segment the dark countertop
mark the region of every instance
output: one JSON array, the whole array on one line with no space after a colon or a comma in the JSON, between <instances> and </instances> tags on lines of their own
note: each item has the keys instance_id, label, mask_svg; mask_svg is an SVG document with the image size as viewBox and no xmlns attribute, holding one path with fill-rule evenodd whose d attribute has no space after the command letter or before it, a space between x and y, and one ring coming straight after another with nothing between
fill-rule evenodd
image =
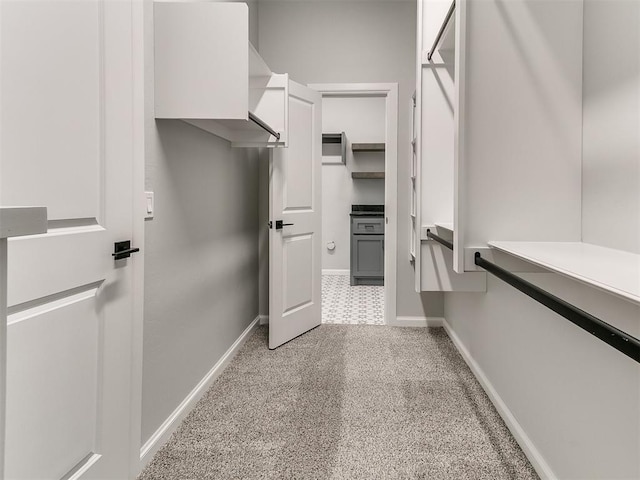
<instances>
[{"instance_id":1,"label":"dark countertop","mask_svg":"<svg viewBox=\"0 0 640 480\"><path fill-rule=\"evenodd\" d=\"M384 217L384 205L352 205L352 211L349 216L368 217Z\"/></svg>"},{"instance_id":2,"label":"dark countertop","mask_svg":"<svg viewBox=\"0 0 640 480\"><path fill-rule=\"evenodd\" d=\"M384 217L384 212L351 212L350 215L352 217Z\"/></svg>"}]
</instances>

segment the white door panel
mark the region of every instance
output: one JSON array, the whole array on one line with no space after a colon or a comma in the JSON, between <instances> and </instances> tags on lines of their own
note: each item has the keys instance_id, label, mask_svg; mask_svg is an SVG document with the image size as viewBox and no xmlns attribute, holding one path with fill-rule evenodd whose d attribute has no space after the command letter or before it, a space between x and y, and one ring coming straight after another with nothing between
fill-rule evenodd
<instances>
[{"instance_id":1,"label":"white door panel","mask_svg":"<svg viewBox=\"0 0 640 480\"><path fill-rule=\"evenodd\" d=\"M313 234L293 235L289 235L283 234L283 282L280 287L283 293L283 313L286 315L295 310L305 307L313 303L313 256L315 244Z\"/></svg>"},{"instance_id":2,"label":"white door panel","mask_svg":"<svg viewBox=\"0 0 640 480\"><path fill-rule=\"evenodd\" d=\"M320 248L321 232L321 97L319 93L290 81L289 92L289 148L275 149L271 152L270 193L270 216L272 223L270 234L270 267L269 348L274 348L321 324L321 252ZM276 229L276 219L288 224L281 229Z\"/></svg>"},{"instance_id":3,"label":"white door panel","mask_svg":"<svg viewBox=\"0 0 640 480\"><path fill-rule=\"evenodd\" d=\"M283 179L283 211L289 213L301 210L312 211L314 206L314 173L315 165L311 162L303 160L313 158L313 150L314 146L313 137L313 116L315 105L307 100L297 98L290 95L289 106L290 125L294 125L295 136L290 138L288 150L283 150L291 160L283 163L284 172Z\"/></svg>"},{"instance_id":4,"label":"white door panel","mask_svg":"<svg viewBox=\"0 0 640 480\"><path fill-rule=\"evenodd\" d=\"M2 43L0 62L1 129L0 134L0 205L42 205L48 207L49 233L12 239L8 243L8 299L5 466L0 479L129 478L132 447L130 438L133 316L132 267L137 258L115 261L111 255L116 241L132 240L133 219L133 45L132 4L131 0L33 1L2 1L0 20Z\"/></svg>"},{"instance_id":5,"label":"white door panel","mask_svg":"<svg viewBox=\"0 0 640 480\"><path fill-rule=\"evenodd\" d=\"M102 43L101 34L102 10L100 1L63 2L59 1L14 1L2 3L2 69L8 73L2 76L2 175L0 179L1 201L3 205L47 205L49 219L96 217L99 206L101 156L101 91L104 86L101 80Z\"/></svg>"},{"instance_id":6,"label":"white door panel","mask_svg":"<svg viewBox=\"0 0 640 480\"><path fill-rule=\"evenodd\" d=\"M97 400L100 327L100 320L95 308L95 288L91 291L69 297L53 306L9 316L7 389L10 393L7 404L6 432L8 440L6 450L6 478L23 478L28 479L61 478L84 458L96 449L95 442L97 431Z\"/></svg>"},{"instance_id":7,"label":"white door panel","mask_svg":"<svg viewBox=\"0 0 640 480\"><path fill-rule=\"evenodd\" d=\"M11 314L18 305L105 280L105 272L113 263L113 257L104 254L114 248L104 227L97 225L88 227L81 227L70 229L50 229L48 234L14 239L9 239L9 247L11 254L11 260L8 266L8 302ZM73 264L73 269L68 268ZM51 255L54 250L55 255Z\"/></svg>"}]
</instances>

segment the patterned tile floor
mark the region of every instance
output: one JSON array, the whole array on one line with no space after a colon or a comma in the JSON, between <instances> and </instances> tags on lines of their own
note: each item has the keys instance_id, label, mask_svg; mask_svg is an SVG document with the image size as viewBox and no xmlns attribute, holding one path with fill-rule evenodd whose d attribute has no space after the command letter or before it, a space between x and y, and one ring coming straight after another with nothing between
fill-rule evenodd
<instances>
[{"instance_id":1,"label":"patterned tile floor","mask_svg":"<svg viewBox=\"0 0 640 480\"><path fill-rule=\"evenodd\" d=\"M384 286L350 286L349 275L322 275L322 323L333 324L351 324L384 325Z\"/></svg>"}]
</instances>

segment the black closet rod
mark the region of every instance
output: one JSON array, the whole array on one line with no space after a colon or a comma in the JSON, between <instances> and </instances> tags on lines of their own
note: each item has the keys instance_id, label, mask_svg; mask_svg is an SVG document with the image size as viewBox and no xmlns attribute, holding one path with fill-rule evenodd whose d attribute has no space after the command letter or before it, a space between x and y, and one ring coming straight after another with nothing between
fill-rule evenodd
<instances>
[{"instance_id":1,"label":"black closet rod","mask_svg":"<svg viewBox=\"0 0 640 480\"><path fill-rule=\"evenodd\" d=\"M443 35L447 25L449 22L455 10L455 0L454 0L451 5L449 10L439 31L433 44L431 49L428 53L427 57L428 61L430 61Z\"/></svg>"},{"instance_id":2,"label":"black closet rod","mask_svg":"<svg viewBox=\"0 0 640 480\"><path fill-rule=\"evenodd\" d=\"M248 113L249 119L255 123L263 129L272 135L278 140L280 140L280 133L277 132L264 122L258 117L254 115L250 110Z\"/></svg>"},{"instance_id":3,"label":"black closet rod","mask_svg":"<svg viewBox=\"0 0 640 480\"><path fill-rule=\"evenodd\" d=\"M487 271L565 318L634 360L640 363L640 340L624 332L530 283L519 277L488 261L482 257L480 252L475 252L474 263Z\"/></svg>"},{"instance_id":4,"label":"black closet rod","mask_svg":"<svg viewBox=\"0 0 640 480\"><path fill-rule=\"evenodd\" d=\"M437 235L432 233L430 229L427 229L427 238L429 238L441 244L447 248L451 250L453 250L453 243L449 242L441 237Z\"/></svg>"}]
</instances>

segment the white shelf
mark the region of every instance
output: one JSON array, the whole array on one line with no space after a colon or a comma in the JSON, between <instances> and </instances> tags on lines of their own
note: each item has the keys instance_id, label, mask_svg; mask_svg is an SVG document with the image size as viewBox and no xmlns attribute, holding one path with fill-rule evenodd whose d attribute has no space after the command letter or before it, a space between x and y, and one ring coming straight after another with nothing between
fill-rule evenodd
<instances>
[{"instance_id":1,"label":"white shelf","mask_svg":"<svg viewBox=\"0 0 640 480\"><path fill-rule=\"evenodd\" d=\"M47 231L47 207L0 207L0 238L5 238L46 233Z\"/></svg>"},{"instance_id":2,"label":"white shelf","mask_svg":"<svg viewBox=\"0 0 640 480\"><path fill-rule=\"evenodd\" d=\"M634 303L640 304L640 255L580 242L530 242L492 241L488 243L491 247L552 271L621 297Z\"/></svg>"},{"instance_id":3,"label":"white shelf","mask_svg":"<svg viewBox=\"0 0 640 480\"><path fill-rule=\"evenodd\" d=\"M274 74L248 40L248 7L241 3L195 2L155 2L154 7L154 85L155 119L179 119L230 141L234 147L287 147L289 83L288 74ZM265 128L261 128L249 119L249 112L272 130L280 135L279 139Z\"/></svg>"},{"instance_id":4,"label":"white shelf","mask_svg":"<svg viewBox=\"0 0 640 480\"><path fill-rule=\"evenodd\" d=\"M454 230L454 224L452 223L435 223L435 226L442 229L447 230L453 234Z\"/></svg>"}]
</instances>

